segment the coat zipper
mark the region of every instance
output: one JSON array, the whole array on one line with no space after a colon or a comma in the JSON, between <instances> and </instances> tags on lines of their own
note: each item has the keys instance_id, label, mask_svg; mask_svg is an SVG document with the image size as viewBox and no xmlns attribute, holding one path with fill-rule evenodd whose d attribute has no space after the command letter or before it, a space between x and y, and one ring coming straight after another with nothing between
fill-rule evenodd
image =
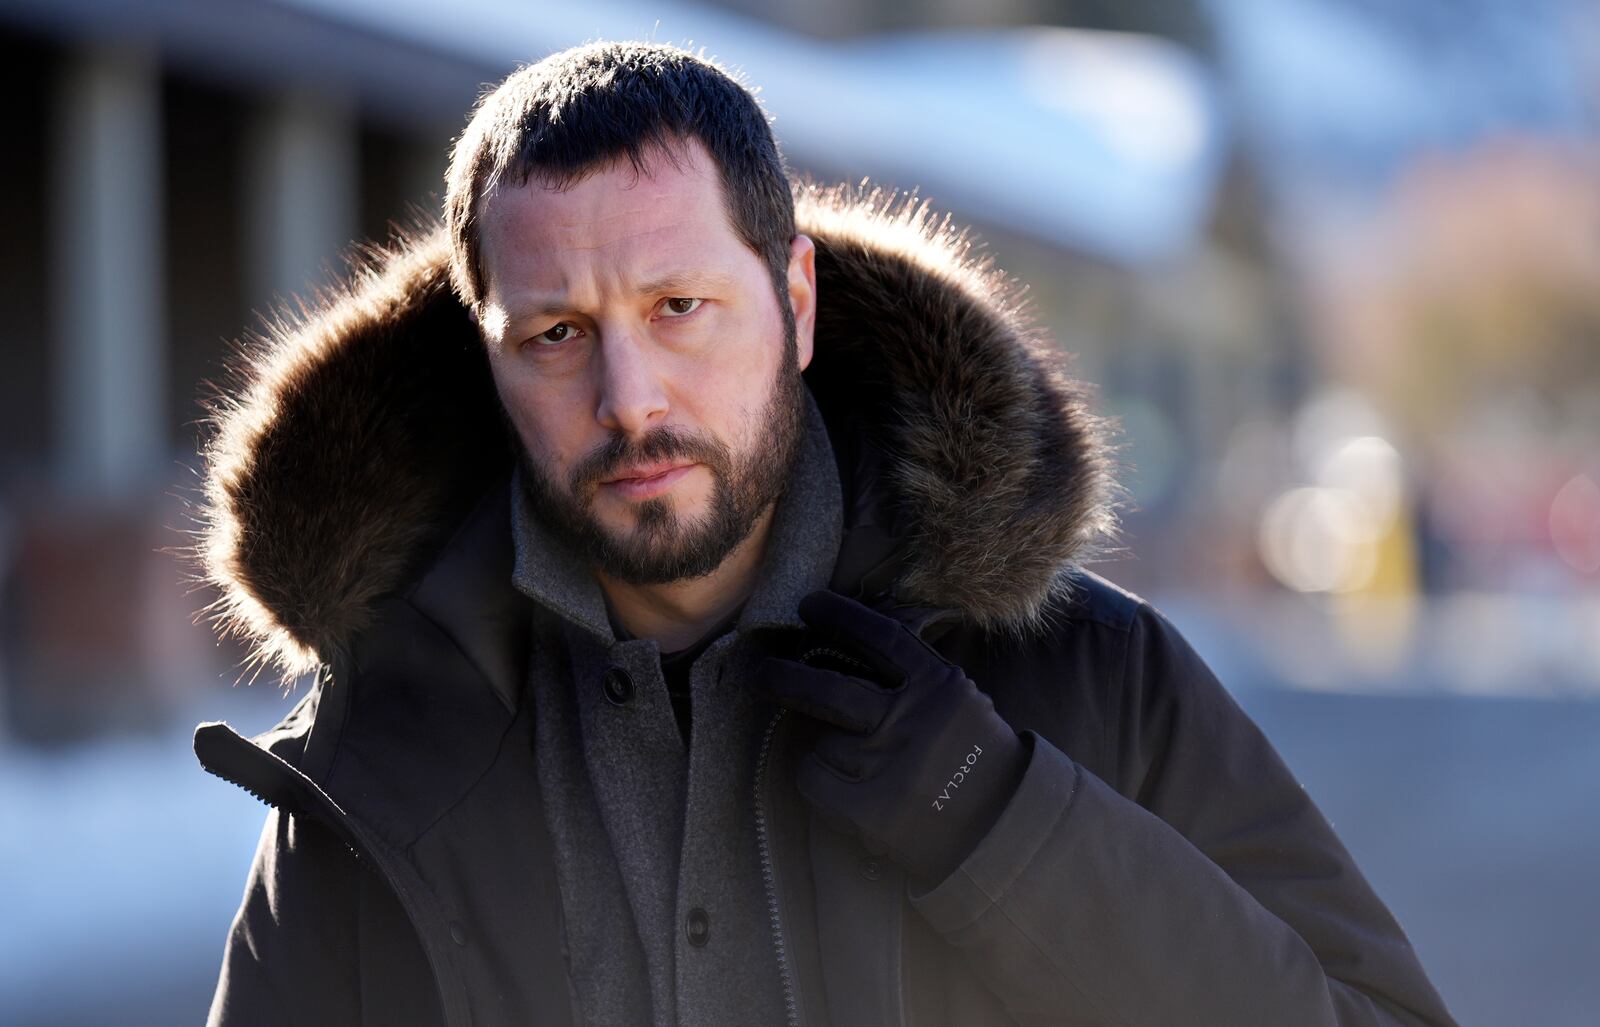
<instances>
[{"instance_id":1,"label":"coat zipper","mask_svg":"<svg viewBox=\"0 0 1600 1027\"><path fill-rule=\"evenodd\" d=\"M389 887L415 928L419 917L434 919L422 906L410 887L390 868L384 846L348 815L335 808L335 814L342 822L351 837L343 839L353 857L367 866ZM435 989L446 1026L470 1023L470 1014L455 1001L444 985L443 958L433 945L428 944L429 930L418 927L418 939L433 976ZM244 783L203 764L204 770L237 787L268 807L289 815L308 815L320 821L338 836L339 830L323 812L303 808L299 813ZM259 745L234 733L234 739L260 752L265 752Z\"/></svg>"},{"instance_id":2,"label":"coat zipper","mask_svg":"<svg viewBox=\"0 0 1600 1027\"><path fill-rule=\"evenodd\" d=\"M776 868L769 839L765 806L767 768L772 741L786 708L780 707L774 714L765 732L759 754L756 774L755 815L763 877L766 888L771 927L778 959L788 1027L801 1027L797 996L781 922L779 893Z\"/></svg>"}]
</instances>

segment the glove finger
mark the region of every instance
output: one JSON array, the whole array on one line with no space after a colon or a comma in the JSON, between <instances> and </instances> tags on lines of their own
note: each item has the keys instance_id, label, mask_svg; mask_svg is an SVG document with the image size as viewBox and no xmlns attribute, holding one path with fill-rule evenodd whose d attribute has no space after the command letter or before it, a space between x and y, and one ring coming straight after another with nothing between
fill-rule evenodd
<instances>
[{"instance_id":1,"label":"glove finger","mask_svg":"<svg viewBox=\"0 0 1600 1027\"><path fill-rule=\"evenodd\" d=\"M881 754L873 751L866 736L838 731L824 731L819 733L814 743L813 752L820 761L851 782L858 782L875 774L881 761Z\"/></svg>"},{"instance_id":2,"label":"glove finger","mask_svg":"<svg viewBox=\"0 0 1600 1027\"><path fill-rule=\"evenodd\" d=\"M768 656L757 668L758 681L777 703L852 732L871 733L881 724L893 700L892 694L866 680L820 667L815 667Z\"/></svg>"},{"instance_id":3,"label":"glove finger","mask_svg":"<svg viewBox=\"0 0 1600 1027\"><path fill-rule=\"evenodd\" d=\"M797 606L800 616L814 631L844 648L852 655L864 661L893 685L899 685L907 679L909 666L915 665L907 658L911 653L906 644L920 645L920 641L896 620L859 602L829 590L817 590L804 597Z\"/></svg>"},{"instance_id":4,"label":"glove finger","mask_svg":"<svg viewBox=\"0 0 1600 1027\"><path fill-rule=\"evenodd\" d=\"M816 753L812 751L799 762L796 773L796 785L805 800L814 807L835 819L854 823L854 819L846 812L854 805L852 791L856 781L842 773Z\"/></svg>"}]
</instances>

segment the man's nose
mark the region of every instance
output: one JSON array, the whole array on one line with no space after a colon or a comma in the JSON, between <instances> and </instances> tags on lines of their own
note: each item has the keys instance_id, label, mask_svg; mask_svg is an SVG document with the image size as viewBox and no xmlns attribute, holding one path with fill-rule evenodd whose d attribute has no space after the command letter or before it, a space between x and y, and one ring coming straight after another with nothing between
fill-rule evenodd
<instances>
[{"instance_id":1,"label":"man's nose","mask_svg":"<svg viewBox=\"0 0 1600 1027\"><path fill-rule=\"evenodd\" d=\"M641 434L668 413L665 385L650 353L638 334L623 329L604 332L601 350L601 379L596 418L606 428L632 436Z\"/></svg>"}]
</instances>

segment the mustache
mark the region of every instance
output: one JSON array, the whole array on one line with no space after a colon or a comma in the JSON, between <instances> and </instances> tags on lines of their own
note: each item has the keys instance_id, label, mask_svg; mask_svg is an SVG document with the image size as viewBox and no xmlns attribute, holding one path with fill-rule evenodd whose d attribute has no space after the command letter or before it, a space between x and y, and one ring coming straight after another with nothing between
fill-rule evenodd
<instances>
[{"instance_id":1,"label":"mustache","mask_svg":"<svg viewBox=\"0 0 1600 1027\"><path fill-rule=\"evenodd\" d=\"M574 494L581 494L594 487L623 467L669 459L676 459L703 463L713 470L727 470L727 452L724 446L698 433L670 426L659 426L636 440L620 434L614 434L604 443L575 463L569 473L569 487Z\"/></svg>"}]
</instances>

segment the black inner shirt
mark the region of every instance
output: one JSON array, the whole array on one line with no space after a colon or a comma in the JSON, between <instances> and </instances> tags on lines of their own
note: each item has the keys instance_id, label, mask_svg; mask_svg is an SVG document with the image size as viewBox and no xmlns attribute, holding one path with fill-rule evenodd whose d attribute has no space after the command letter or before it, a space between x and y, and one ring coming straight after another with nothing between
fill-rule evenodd
<instances>
[{"instance_id":1,"label":"black inner shirt","mask_svg":"<svg viewBox=\"0 0 1600 1027\"><path fill-rule=\"evenodd\" d=\"M660 655L662 673L683 743L687 749L690 741L691 705L691 691L690 674L693 663L707 647L734 626L742 609L741 605L689 647ZM617 620L613 612L610 618L614 634L620 641L634 638Z\"/></svg>"}]
</instances>

